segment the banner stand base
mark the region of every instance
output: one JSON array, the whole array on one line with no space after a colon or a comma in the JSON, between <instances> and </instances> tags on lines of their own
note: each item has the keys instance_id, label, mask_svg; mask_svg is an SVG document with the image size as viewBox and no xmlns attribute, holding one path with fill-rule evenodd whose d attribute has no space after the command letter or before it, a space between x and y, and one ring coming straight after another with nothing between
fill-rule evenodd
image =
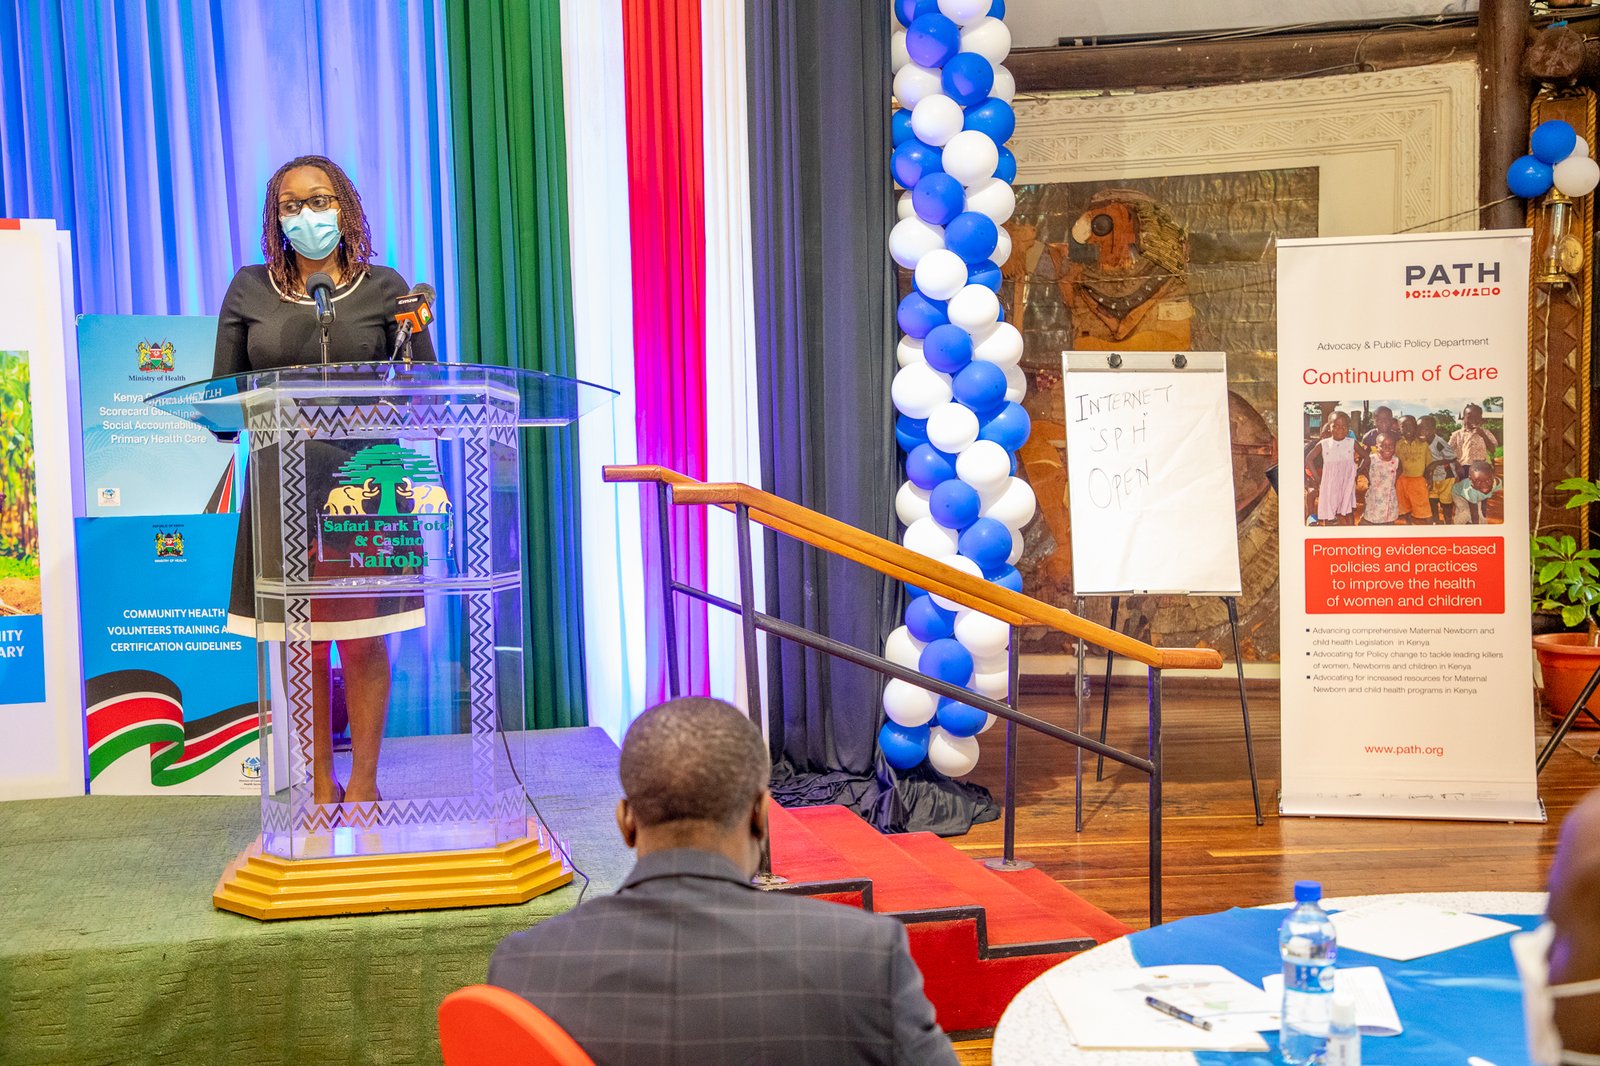
<instances>
[{"instance_id":1,"label":"banner stand base","mask_svg":"<svg viewBox=\"0 0 1600 1066\"><path fill-rule=\"evenodd\" d=\"M1548 819L1542 799L1536 799L1531 803L1502 800L1473 800L1436 797L1418 798L1398 805L1394 797L1347 797L1313 796L1286 797L1280 796L1278 811L1280 817L1344 817L1415 820L1489 821L1545 823Z\"/></svg>"},{"instance_id":2,"label":"banner stand base","mask_svg":"<svg viewBox=\"0 0 1600 1066\"><path fill-rule=\"evenodd\" d=\"M532 825L529 836L494 847L470 850L290 860L262 853L259 837L222 874L213 896L214 907L262 920L519 904L572 882L572 872L540 841Z\"/></svg>"}]
</instances>

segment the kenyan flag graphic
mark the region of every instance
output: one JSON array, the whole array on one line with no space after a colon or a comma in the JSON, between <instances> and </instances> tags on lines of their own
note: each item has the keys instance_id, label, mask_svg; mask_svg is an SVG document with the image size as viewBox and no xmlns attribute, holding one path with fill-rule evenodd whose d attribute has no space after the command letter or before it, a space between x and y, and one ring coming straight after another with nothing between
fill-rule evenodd
<instances>
[{"instance_id":1,"label":"kenyan flag graphic","mask_svg":"<svg viewBox=\"0 0 1600 1066\"><path fill-rule=\"evenodd\" d=\"M169 678L151 671L124 669L88 679L85 687L89 705L86 722L91 780L123 756L141 747L149 747L151 785L168 788L192 779L258 739L257 705L250 701L197 720L184 722L181 691Z\"/></svg>"}]
</instances>

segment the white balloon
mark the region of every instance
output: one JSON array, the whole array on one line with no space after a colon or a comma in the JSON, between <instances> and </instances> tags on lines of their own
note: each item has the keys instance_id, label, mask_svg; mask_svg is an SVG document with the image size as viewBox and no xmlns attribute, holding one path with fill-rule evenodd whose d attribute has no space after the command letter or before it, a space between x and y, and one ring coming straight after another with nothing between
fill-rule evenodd
<instances>
[{"instance_id":1,"label":"white balloon","mask_svg":"<svg viewBox=\"0 0 1600 1066\"><path fill-rule=\"evenodd\" d=\"M1019 330L1010 322L1000 322L974 345L973 359L993 363L1005 368L1015 366L1019 361L1023 353L1023 339Z\"/></svg>"},{"instance_id":2,"label":"white balloon","mask_svg":"<svg viewBox=\"0 0 1600 1066\"><path fill-rule=\"evenodd\" d=\"M991 178L976 183L967 190L966 209L984 214L1001 227L1014 213L1016 202L1014 190L1010 184L998 178Z\"/></svg>"},{"instance_id":3,"label":"white balloon","mask_svg":"<svg viewBox=\"0 0 1600 1066\"><path fill-rule=\"evenodd\" d=\"M979 492L983 493L999 489L1010 476L1010 456L1002 446L994 441L980 440L961 452L957 457L956 466L958 477Z\"/></svg>"},{"instance_id":4,"label":"white balloon","mask_svg":"<svg viewBox=\"0 0 1600 1066\"><path fill-rule=\"evenodd\" d=\"M902 107L913 108L925 97L942 91L942 79L939 71L920 66L914 62L909 62L894 73L893 92Z\"/></svg>"},{"instance_id":5,"label":"white balloon","mask_svg":"<svg viewBox=\"0 0 1600 1066\"><path fill-rule=\"evenodd\" d=\"M913 636L908 627L902 625L891 632L885 643L884 657L890 661L911 669L919 669L920 655L926 644Z\"/></svg>"},{"instance_id":6,"label":"white balloon","mask_svg":"<svg viewBox=\"0 0 1600 1066\"><path fill-rule=\"evenodd\" d=\"M976 737L956 737L935 726L931 731L927 760L936 770L949 777L959 777L970 773L979 759L980 747Z\"/></svg>"},{"instance_id":7,"label":"white balloon","mask_svg":"<svg viewBox=\"0 0 1600 1066\"><path fill-rule=\"evenodd\" d=\"M1012 476L992 504L987 504L982 511L983 516L995 519L1015 532L1030 521L1036 512L1036 499L1033 491L1025 480Z\"/></svg>"},{"instance_id":8,"label":"white balloon","mask_svg":"<svg viewBox=\"0 0 1600 1066\"><path fill-rule=\"evenodd\" d=\"M984 332L997 323L1000 307L996 294L986 286L977 284L965 285L948 298L947 314L950 322L972 333Z\"/></svg>"},{"instance_id":9,"label":"white balloon","mask_svg":"<svg viewBox=\"0 0 1600 1066\"><path fill-rule=\"evenodd\" d=\"M1004 399L1009 402L1020 402L1026 394L1027 386L1025 374L1017 364L1005 368L1005 372L1007 387Z\"/></svg>"},{"instance_id":10,"label":"white balloon","mask_svg":"<svg viewBox=\"0 0 1600 1066\"><path fill-rule=\"evenodd\" d=\"M981 568L973 561L956 553L953 547L950 553L937 559L939 562L977 577L982 578ZM966 609L960 604L939 594L930 592L932 598L937 605L947 610L958 611ZM952 533L953 540L956 535Z\"/></svg>"},{"instance_id":11,"label":"white balloon","mask_svg":"<svg viewBox=\"0 0 1600 1066\"><path fill-rule=\"evenodd\" d=\"M992 0L938 0L938 8L946 17L960 24L965 24L984 18L992 5Z\"/></svg>"},{"instance_id":12,"label":"white balloon","mask_svg":"<svg viewBox=\"0 0 1600 1066\"><path fill-rule=\"evenodd\" d=\"M990 673L1000 670L1008 669L1009 663L1008 656L1005 649L990 656L973 656L975 673Z\"/></svg>"},{"instance_id":13,"label":"white balloon","mask_svg":"<svg viewBox=\"0 0 1600 1066\"><path fill-rule=\"evenodd\" d=\"M938 409L929 416L927 427L928 438L935 448L950 454L958 453L976 441L980 430L978 419L975 413L959 402L951 402Z\"/></svg>"},{"instance_id":14,"label":"white balloon","mask_svg":"<svg viewBox=\"0 0 1600 1066\"><path fill-rule=\"evenodd\" d=\"M1600 182L1600 164L1586 156L1573 155L1557 163L1553 169L1555 189L1570 197L1577 198L1585 196L1592 192Z\"/></svg>"},{"instance_id":15,"label":"white balloon","mask_svg":"<svg viewBox=\"0 0 1600 1066\"><path fill-rule=\"evenodd\" d=\"M985 133L975 130L964 130L950 139L943 149L942 162L945 172L967 187L992 177L999 162L998 149L994 141Z\"/></svg>"},{"instance_id":16,"label":"white balloon","mask_svg":"<svg viewBox=\"0 0 1600 1066\"><path fill-rule=\"evenodd\" d=\"M991 97L1001 99L1008 103L1013 103L1015 95L1015 80L1008 68L1002 65L994 65L994 83L990 93Z\"/></svg>"},{"instance_id":17,"label":"white balloon","mask_svg":"<svg viewBox=\"0 0 1600 1066\"><path fill-rule=\"evenodd\" d=\"M895 374L891 387L891 394L894 405L899 412L915 419L926 418L935 410L950 402L953 395L949 377L933 369L923 361L900 368Z\"/></svg>"},{"instance_id":18,"label":"white balloon","mask_svg":"<svg viewBox=\"0 0 1600 1066\"><path fill-rule=\"evenodd\" d=\"M1584 137L1578 136L1575 140L1574 150L1568 156L1590 156L1590 146Z\"/></svg>"},{"instance_id":19,"label":"white balloon","mask_svg":"<svg viewBox=\"0 0 1600 1066\"><path fill-rule=\"evenodd\" d=\"M909 527L919 520L930 517L929 500L930 492L920 488L910 481L905 481L897 492L895 504L897 516L901 523Z\"/></svg>"},{"instance_id":20,"label":"white balloon","mask_svg":"<svg viewBox=\"0 0 1600 1066\"><path fill-rule=\"evenodd\" d=\"M996 249L989 257L997 266L1004 267L1011 256L1013 242L1008 230L1003 227L999 227Z\"/></svg>"},{"instance_id":21,"label":"white balloon","mask_svg":"<svg viewBox=\"0 0 1600 1066\"><path fill-rule=\"evenodd\" d=\"M1024 550L1024 539L1020 536L1014 536L1012 549L1007 558L1007 564L1015 566L1022 555Z\"/></svg>"},{"instance_id":22,"label":"white balloon","mask_svg":"<svg viewBox=\"0 0 1600 1066\"><path fill-rule=\"evenodd\" d=\"M896 73L911 62L907 47L907 34L905 30L901 29L893 32L891 39L892 72Z\"/></svg>"},{"instance_id":23,"label":"white balloon","mask_svg":"<svg viewBox=\"0 0 1600 1066\"><path fill-rule=\"evenodd\" d=\"M946 249L937 249L924 254L914 268L916 287L925 296L933 300L949 300L966 286L968 274L967 264L956 253Z\"/></svg>"},{"instance_id":24,"label":"white balloon","mask_svg":"<svg viewBox=\"0 0 1600 1066\"><path fill-rule=\"evenodd\" d=\"M986 17L962 26L960 34L960 50L964 52L976 52L997 66L1004 62L1011 48L1011 34L1005 23L999 19Z\"/></svg>"},{"instance_id":25,"label":"white balloon","mask_svg":"<svg viewBox=\"0 0 1600 1066\"><path fill-rule=\"evenodd\" d=\"M902 537L902 544L909 550L936 560L942 560L957 551L958 534L941 526L930 516L910 524Z\"/></svg>"},{"instance_id":26,"label":"white balloon","mask_svg":"<svg viewBox=\"0 0 1600 1066\"><path fill-rule=\"evenodd\" d=\"M960 609L955 620L955 638L974 656L988 659L1005 654L1010 641L1011 628L1007 623L976 611L968 609ZM1007 667L1003 663L999 668L1003 672Z\"/></svg>"},{"instance_id":27,"label":"white balloon","mask_svg":"<svg viewBox=\"0 0 1600 1066\"><path fill-rule=\"evenodd\" d=\"M981 674L975 674L968 686L972 691L996 700L1005 700L1009 694L1009 675L1007 670Z\"/></svg>"},{"instance_id":28,"label":"white balloon","mask_svg":"<svg viewBox=\"0 0 1600 1066\"><path fill-rule=\"evenodd\" d=\"M924 255L932 251L945 249L943 227L928 223L914 216L899 220L891 230L888 243L891 256L898 265L913 270Z\"/></svg>"},{"instance_id":29,"label":"white balloon","mask_svg":"<svg viewBox=\"0 0 1600 1066\"><path fill-rule=\"evenodd\" d=\"M935 93L923 97L913 108L911 120L912 128L918 139L928 144L941 147L963 129L965 114L959 103L943 93Z\"/></svg>"},{"instance_id":30,"label":"white balloon","mask_svg":"<svg viewBox=\"0 0 1600 1066\"><path fill-rule=\"evenodd\" d=\"M900 367L904 367L913 363L925 362L924 343L921 339L903 336L898 343L896 352L897 362Z\"/></svg>"},{"instance_id":31,"label":"white balloon","mask_svg":"<svg viewBox=\"0 0 1600 1066\"><path fill-rule=\"evenodd\" d=\"M907 190L901 194L897 201L897 221L915 217L915 208L911 191Z\"/></svg>"},{"instance_id":32,"label":"white balloon","mask_svg":"<svg viewBox=\"0 0 1600 1066\"><path fill-rule=\"evenodd\" d=\"M931 692L897 678L889 681L885 688L882 703L886 715L897 724L909 727L924 725L934 717L937 709L937 697Z\"/></svg>"},{"instance_id":33,"label":"white balloon","mask_svg":"<svg viewBox=\"0 0 1600 1066\"><path fill-rule=\"evenodd\" d=\"M993 713L986 713L985 722L978 732L980 734L985 733L993 727L998 719Z\"/></svg>"}]
</instances>

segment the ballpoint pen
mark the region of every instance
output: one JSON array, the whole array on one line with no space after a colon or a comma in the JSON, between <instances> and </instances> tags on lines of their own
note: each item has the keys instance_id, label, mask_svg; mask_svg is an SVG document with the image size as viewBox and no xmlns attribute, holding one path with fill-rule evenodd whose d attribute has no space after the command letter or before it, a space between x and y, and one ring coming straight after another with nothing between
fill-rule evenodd
<instances>
[{"instance_id":1,"label":"ballpoint pen","mask_svg":"<svg viewBox=\"0 0 1600 1066\"><path fill-rule=\"evenodd\" d=\"M1144 1000L1148 1006L1164 1014L1204 1030L1209 1031L1213 1029L1212 1023L1207 1020L1201 1019L1171 1004L1156 998L1155 996L1147 995Z\"/></svg>"}]
</instances>

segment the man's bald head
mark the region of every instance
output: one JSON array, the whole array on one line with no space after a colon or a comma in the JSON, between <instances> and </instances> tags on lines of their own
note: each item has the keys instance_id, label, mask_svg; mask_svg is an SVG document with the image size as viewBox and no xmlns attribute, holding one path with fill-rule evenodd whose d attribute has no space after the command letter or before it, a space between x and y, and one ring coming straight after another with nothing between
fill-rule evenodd
<instances>
[{"instance_id":1,"label":"man's bald head","mask_svg":"<svg viewBox=\"0 0 1600 1066\"><path fill-rule=\"evenodd\" d=\"M625 736L621 754L619 778L637 826L648 829L676 822L708 822L724 829L735 829L750 816L752 805L768 786L770 762L763 736L743 713L721 700L688 696L653 707L635 720Z\"/></svg>"}]
</instances>

